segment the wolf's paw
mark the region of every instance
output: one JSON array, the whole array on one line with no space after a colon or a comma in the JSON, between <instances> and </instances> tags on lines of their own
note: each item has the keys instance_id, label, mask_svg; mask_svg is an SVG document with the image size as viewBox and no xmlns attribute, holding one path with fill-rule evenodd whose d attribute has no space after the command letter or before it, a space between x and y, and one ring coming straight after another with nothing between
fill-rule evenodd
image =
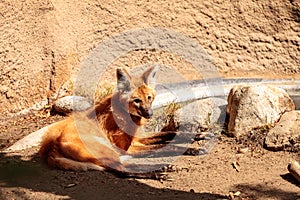
<instances>
[{"instance_id":1,"label":"wolf's paw","mask_svg":"<svg viewBox=\"0 0 300 200\"><path fill-rule=\"evenodd\" d=\"M170 179L167 172L159 171L155 171L151 172L141 172L143 173L135 172L119 172L116 174L120 177L125 178L129 178L146 179L150 179L162 181L168 180Z\"/></svg>"},{"instance_id":2,"label":"wolf's paw","mask_svg":"<svg viewBox=\"0 0 300 200\"><path fill-rule=\"evenodd\" d=\"M169 174L166 172L154 172L154 176L153 179L161 181L165 181L170 180Z\"/></svg>"},{"instance_id":3,"label":"wolf's paw","mask_svg":"<svg viewBox=\"0 0 300 200\"><path fill-rule=\"evenodd\" d=\"M160 170L160 171L165 172L173 172L178 171L176 166L174 165L167 165L163 166Z\"/></svg>"}]
</instances>

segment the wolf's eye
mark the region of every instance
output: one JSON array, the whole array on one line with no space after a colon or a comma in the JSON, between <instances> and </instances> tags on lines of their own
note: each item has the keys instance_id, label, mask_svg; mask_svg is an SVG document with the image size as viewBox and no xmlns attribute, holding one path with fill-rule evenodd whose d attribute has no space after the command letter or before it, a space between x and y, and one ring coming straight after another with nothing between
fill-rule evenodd
<instances>
[{"instance_id":1,"label":"wolf's eye","mask_svg":"<svg viewBox=\"0 0 300 200\"><path fill-rule=\"evenodd\" d=\"M152 96L149 95L148 98L149 102L150 101L152 100Z\"/></svg>"},{"instance_id":2,"label":"wolf's eye","mask_svg":"<svg viewBox=\"0 0 300 200\"><path fill-rule=\"evenodd\" d=\"M136 97L133 101L133 102L138 104L142 102L142 100L137 98Z\"/></svg>"}]
</instances>

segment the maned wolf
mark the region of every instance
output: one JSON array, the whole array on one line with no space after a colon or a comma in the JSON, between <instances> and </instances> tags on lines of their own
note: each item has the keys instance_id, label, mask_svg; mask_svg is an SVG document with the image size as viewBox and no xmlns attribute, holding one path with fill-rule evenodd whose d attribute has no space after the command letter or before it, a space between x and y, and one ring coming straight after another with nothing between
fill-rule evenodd
<instances>
[{"instance_id":1,"label":"maned wolf","mask_svg":"<svg viewBox=\"0 0 300 200\"><path fill-rule=\"evenodd\" d=\"M43 138L39 152L40 155L48 165L62 169L71 170L86 170L90 169L99 170L107 170L126 177L155 178L159 178L157 173L147 173L129 172L128 167L122 164L123 160L131 155L137 154L166 144L175 136L176 132L159 132L146 137L140 137L146 135L143 131L143 126L153 113L151 107L153 101L156 95L155 89L156 75L158 70L157 66L148 68L140 77L133 77L125 70L121 68L117 68L117 91L102 100L89 110L84 112L77 113L60 122L56 125L50 128Z\"/></svg>"}]
</instances>

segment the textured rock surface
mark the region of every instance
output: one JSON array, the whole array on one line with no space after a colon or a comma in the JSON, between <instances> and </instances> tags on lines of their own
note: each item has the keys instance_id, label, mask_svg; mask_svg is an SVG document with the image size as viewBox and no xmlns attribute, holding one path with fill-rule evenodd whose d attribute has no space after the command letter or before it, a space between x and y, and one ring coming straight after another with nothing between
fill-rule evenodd
<instances>
[{"instance_id":1,"label":"textured rock surface","mask_svg":"<svg viewBox=\"0 0 300 200\"><path fill-rule=\"evenodd\" d=\"M82 111L87 109L91 107L92 105L88 99L84 97L78 96L66 96L64 97L63 97L54 102L53 107L53 109L57 112L67 114L73 111Z\"/></svg>"},{"instance_id":2,"label":"textured rock surface","mask_svg":"<svg viewBox=\"0 0 300 200\"><path fill-rule=\"evenodd\" d=\"M240 85L232 88L229 94L228 98L227 113L229 117L228 128L228 134L232 136L237 136L242 135L247 133L254 128L260 127L265 125L272 124L278 121L284 112L294 110L295 108L294 102L292 100L284 90L273 86L262 85L248 86L244 85Z\"/></svg>"},{"instance_id":3,"label":"textured rock surface","mask_svg":"<svg viewBox=\"0 0 300 200\"><path fill-rule=\"evenodd\" d=\"M223 124L225 119L226 111L226 105L227 103L225 99L217 98L209 98L207 99L199 100L186 105L181 108L175 112L175 118L174 116L175 121L179 126L181 125L190 124L194 126L206 128L215 124Z\"/></svg>"},{"instance_id":4,"label":"textured rock surface","mask_svg":"<svg viewBox=\"0 0 300 200\"><path fill-rule=\"evenodd\" d=\"M268 133L265 140L265 144L267 149L273 150L275 151L282 150L285 148L299 148L300 151L300 111L292 111L284 114L282 116L280 120Z\"/></svg>"}]
</instances>

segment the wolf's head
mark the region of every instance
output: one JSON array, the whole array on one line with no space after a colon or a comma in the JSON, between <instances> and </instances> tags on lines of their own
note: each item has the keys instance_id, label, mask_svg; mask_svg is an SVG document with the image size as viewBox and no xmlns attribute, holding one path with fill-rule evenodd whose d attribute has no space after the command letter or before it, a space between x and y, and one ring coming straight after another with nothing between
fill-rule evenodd
<instances>
[{"instance_id":1,"label":"wolf's head","mask_svg":"<svg viewBox=\"0 0 300 200\"><path fill-rule=\"evenodd\" d=\"M137 117L142 117L148 119L153 115L153 111L151 107L156 94L155 89L156 79L156 75L158 70L158 66L154 66L148 68L141 76L137 77L132 77L125 69L119 68L117 70L117 87L120 99L120 103L124 105L118 105L121 106L126 106L130 115Z\"/></svg>"}]
</instances>

